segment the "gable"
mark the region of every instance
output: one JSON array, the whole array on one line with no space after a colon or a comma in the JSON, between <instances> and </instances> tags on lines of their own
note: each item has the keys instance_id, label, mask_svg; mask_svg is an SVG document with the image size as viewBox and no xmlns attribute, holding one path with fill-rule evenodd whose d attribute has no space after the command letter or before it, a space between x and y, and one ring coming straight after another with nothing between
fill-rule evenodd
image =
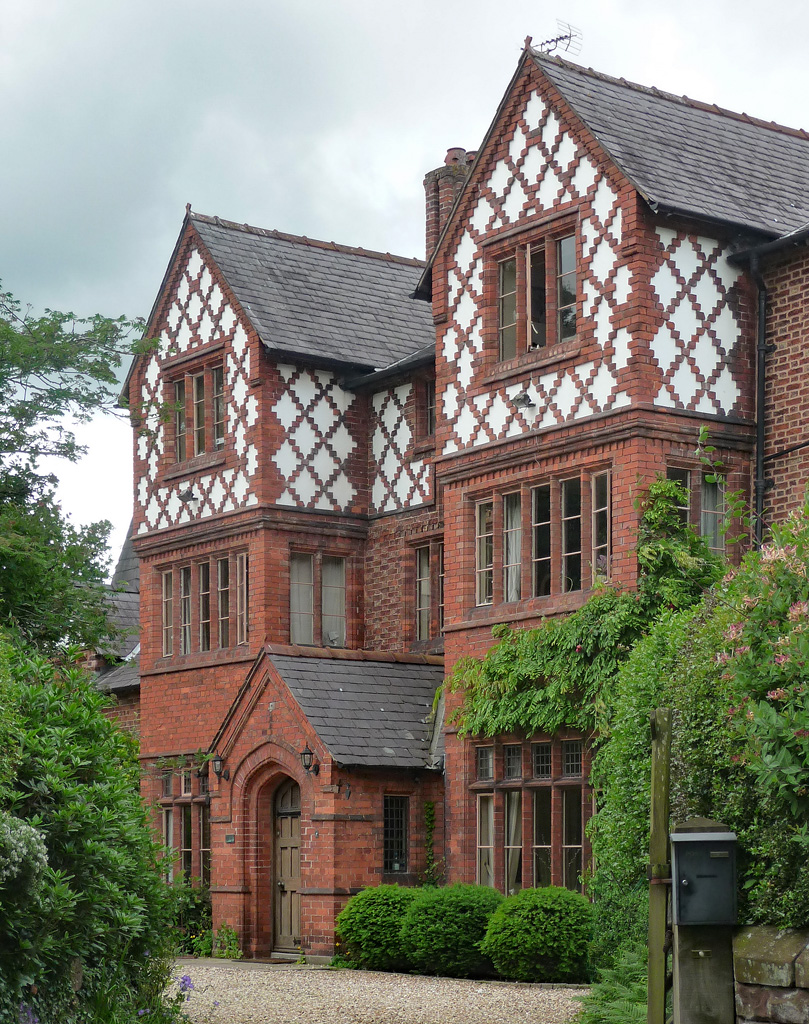
<instances>
[{"instance_id":1,"label":"gable","mask_svg":"<svg viewBox=\"0 0 809 1024\"><path fill-rule=\"evenodd\" d=\"M129 402L142 421L135 452L135 518L139 535L257 504L257 446L258 400L249 387L256 353L252 352L248 328L231 296L222 287L216 270L192 233L185 230L167 275L151 328L157 332L157 347L138 358L137 367L129 379ZM209 453L201 464L190 459L177 465L170 450L173 437L172 421L164 412L173 402L172 381L198 366L209 365L214 361L223 369L226 443L221 454ZM160 476L173 462L176 466L169 480ZM192 490L193 502L184 501L181 496Z\"/></svg>"}]
</instances>

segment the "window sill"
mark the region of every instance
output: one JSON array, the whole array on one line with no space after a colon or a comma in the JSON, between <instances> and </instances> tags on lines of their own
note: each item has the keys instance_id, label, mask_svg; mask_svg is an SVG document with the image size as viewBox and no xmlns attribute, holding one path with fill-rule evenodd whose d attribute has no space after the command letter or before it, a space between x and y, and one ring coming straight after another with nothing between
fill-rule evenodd
<instances>
[{"instance_id":1,"label":"window sill","mask_svg":"<svg viewBox=\"0 0 809 1024\"><path fill-rule=\"evenodd\" d=\"M543 348L525 352L509 360L495 363L490 372L484 375L482 379L484 384L495 383L523 374L527 369L532 371L554 365L565 360L574 359L582 352L583 342L577 337L558 344L553 344Z\"/></svg>"},{"instance_id":2,"label":"window sill","mask_svg":"<svg viewBox=\"0 0 809 1024\"><path fill-rule=\"evenodd\" d=\"M163 479L167 481L189 476L208 469L224 465L226 459L224 449L213 452L203 454L176 464L163 474Z\"/></svg>"},{"instance_id":3,"label":"window sill","mask_svg":"<svg viewBox=\"0 0 809 1024\"><path fill-rule=\"evenodd\" d=\"M566 614L581 607L593 593L593 588L589 588L562 594L553 594L541 597L528 598L515 602L481 605L470 608L462 620L445 624L445 633L491 625L493 623L507 623L551 615Z\"/></svg>"}]
</instances>

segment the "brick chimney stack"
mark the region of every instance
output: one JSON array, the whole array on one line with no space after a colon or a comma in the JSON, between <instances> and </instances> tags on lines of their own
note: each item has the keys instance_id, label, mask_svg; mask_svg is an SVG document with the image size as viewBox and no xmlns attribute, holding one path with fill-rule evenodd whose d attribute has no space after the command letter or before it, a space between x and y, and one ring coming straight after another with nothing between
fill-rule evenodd
<instances>
[{"instance_id":1,"label":"brick chimney stack","mask_svg":"<svg viewBox=\"0 0 809 1024\"><path fill-rule=\"evenodd\" d=\"M456 147L448 149L443 166L427 173L424 180L426 200L426 255L428 260L432 254L457 196L463 187L476 153Z\"/></svg>"}]
</instances>

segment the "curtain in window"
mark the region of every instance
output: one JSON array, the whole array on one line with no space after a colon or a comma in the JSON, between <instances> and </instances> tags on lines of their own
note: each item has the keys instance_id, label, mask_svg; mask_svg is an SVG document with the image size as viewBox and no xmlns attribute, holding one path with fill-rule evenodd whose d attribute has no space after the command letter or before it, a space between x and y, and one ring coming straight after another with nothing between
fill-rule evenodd
<instances>
[{"instance_id":1,"label":"curtain in window","mask_svg":"<svg viewBox=\"0 0 809 1024\"><path fill-rule=\"evenodd\" d=\"M345 559L336 557L324 557L322 561L322 629L324 646L335 647L344 647L346 639L345 598Z\"/></svg>"},{"instance_id":2,"label":"curtain in window","mask_svg":"<svg viewBox=\"0 0 809 1024\"><path fill-rule=\"evenodd\" d=\"M505 820L506 890L508 894L516 893L521 889L522 867L522 804L520 791L506 792Z\"/></svg>"}]
</instances>

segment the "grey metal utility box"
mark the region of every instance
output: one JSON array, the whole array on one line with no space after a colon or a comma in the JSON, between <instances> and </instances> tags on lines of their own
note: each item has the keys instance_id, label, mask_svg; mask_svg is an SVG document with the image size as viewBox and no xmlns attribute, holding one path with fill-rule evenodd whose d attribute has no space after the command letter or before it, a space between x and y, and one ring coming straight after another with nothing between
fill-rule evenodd
<instances>
[{"instance_id":1,"label":"grey metal utility box","mask_svg":"<svg viewBox=\"0 0 809 1024\"><path fill-rule=\"evenodd\" d=\"M717 823L704 819L693 819L672 831L672 899L674 924L684 926L700 926L735 925L737 920L736 873L736 835Z\"/></svg>"}]
</instances>

